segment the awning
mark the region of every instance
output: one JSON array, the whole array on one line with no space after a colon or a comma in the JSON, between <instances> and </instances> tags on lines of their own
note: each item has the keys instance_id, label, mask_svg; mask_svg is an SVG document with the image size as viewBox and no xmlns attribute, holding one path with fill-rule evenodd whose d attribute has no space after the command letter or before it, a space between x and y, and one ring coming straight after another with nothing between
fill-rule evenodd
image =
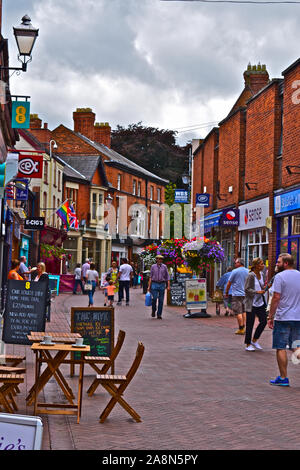
<instances>
[{"instance_id":1,"label":"awning","mask_svg":"<svg viewBox=\"0 0 300 470\"><path fill-rule=\"evenodd\" d=\"M217 226L219 226L220 218L222 214L222 212L217 212L219 213L214 213L204 217L204 231L209 231L212 227Z\"/></svg>"}]
</instances>

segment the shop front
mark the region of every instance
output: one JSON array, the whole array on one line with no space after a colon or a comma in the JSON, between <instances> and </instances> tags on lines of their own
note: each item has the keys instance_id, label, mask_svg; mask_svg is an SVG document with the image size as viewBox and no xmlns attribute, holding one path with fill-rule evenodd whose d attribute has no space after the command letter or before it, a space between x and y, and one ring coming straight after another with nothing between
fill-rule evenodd
<instances>
[{"instance_id":1,"label":"shop front","mask_svg":"<svg viewBox=\"0 0 300 470\"><path fill-rule=\"evenodd\" d=\"M258 257L262 258L267 268L268 266L269 232L267 226L267 222L270 212L269 205L270 201L268 197L263 199L244 204L239 206L240 214L240 220L238 229L239 231L239 245L241 256L244 259L246 268L250 266L254 258Z\"/></svg>"},{"instance_id":2,"label":"shop front","mask_svg":"<svg viewBox=\"0 0 300 470\"><path fill-rule=\"evenodd\" d=\"M276 259L280 253L289 253L293 256L295 264L295 268L299 270L300 268L300 259L299 255L300 249L300 188L276 195L274 199L274 212L277 222L276 251Z\"/></svg>"}]
</instances>

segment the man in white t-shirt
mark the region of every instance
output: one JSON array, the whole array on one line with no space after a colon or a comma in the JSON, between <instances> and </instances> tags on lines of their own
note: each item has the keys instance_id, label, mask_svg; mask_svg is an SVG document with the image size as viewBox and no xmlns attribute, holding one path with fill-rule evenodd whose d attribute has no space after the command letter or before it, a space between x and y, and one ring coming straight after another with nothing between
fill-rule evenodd
<instances>
[{"instance_id":1,"label":"man in white t-shirt","mask_svg":"<svg viewBox=\"0 0 300 470\"><path fill-rule=\"evenodd\" d=\"M121 261L121 266L120 266L117 278L119 280L119 284L118 299L117 305L121 305L124 295L124 289L125 287L126 299L126 306L130 305L129 304L129 294L130 282L133 275L133 271L132 267L128 262L126 258L122 258Z\"/></svg>"},{"instance_id":2,"label":"man in white t-shirt","mask_svg":"<svg viewBox=\"0 0 300 470\"><path fill-rule=\"evenodd\" d=\"M280 374L276 379L270 381L271 385L289 386L289 380L287 376L287 364L288 362L286 348L293 349L296 361L299 353L300 343L300 272L294 269L294 259L289 253L283 253L278 256L277 265L278 273L275 277L272 288L273 294L269 315L268 325L273 331L273 349L276 349L276 354L278 366Z\"/></svg>"}]
</instances>

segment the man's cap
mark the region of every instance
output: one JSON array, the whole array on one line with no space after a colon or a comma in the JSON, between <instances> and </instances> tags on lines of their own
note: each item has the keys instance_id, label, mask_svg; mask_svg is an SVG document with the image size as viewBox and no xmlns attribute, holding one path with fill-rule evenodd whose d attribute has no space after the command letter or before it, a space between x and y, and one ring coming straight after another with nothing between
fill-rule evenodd
<instances>
[{"instance_id":1,"label":"man's cap","mask_svg":"<svg viewBox=\"0 0 300 470\"><path fill-rule=\"evenodd\" d=\"M162 259L165 258L161 255L157 255L156 258Z\"/></svg>"}]
</instances>

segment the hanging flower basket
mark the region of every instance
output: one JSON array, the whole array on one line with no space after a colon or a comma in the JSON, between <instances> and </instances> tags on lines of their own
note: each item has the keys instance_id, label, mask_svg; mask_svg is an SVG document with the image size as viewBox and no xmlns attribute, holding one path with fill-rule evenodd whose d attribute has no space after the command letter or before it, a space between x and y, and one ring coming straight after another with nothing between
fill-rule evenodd
<instances>
[{"instance_id":1,"label":"hanging flower basket","mask_svg":"<svg viewBox=\"0 0 300 470\"><path fill-rule=\"evenodd\" d=\"M184 245L182 249L182 253L184 258L184 264L194 271L196 275L200 275L204 272L210 271L211 267L216 263L221 263L224 259L224 251L219 242L213 239L209 239L205 237L202 239L194 239Z\"/></svg>"}]
</instances>

